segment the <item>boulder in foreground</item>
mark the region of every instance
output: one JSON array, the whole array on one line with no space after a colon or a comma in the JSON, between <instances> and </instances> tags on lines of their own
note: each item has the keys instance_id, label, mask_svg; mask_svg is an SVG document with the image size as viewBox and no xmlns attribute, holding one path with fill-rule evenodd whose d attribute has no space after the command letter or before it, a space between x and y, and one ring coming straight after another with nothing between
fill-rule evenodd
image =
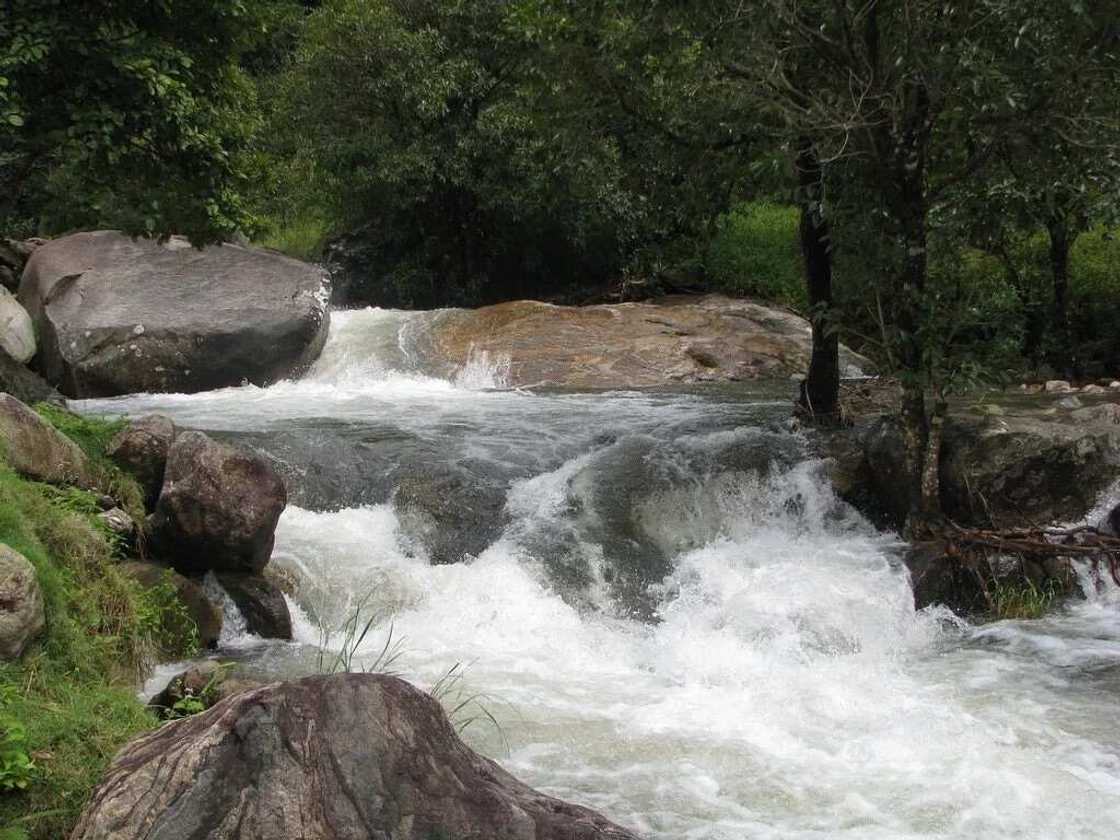
<instances>
[{"instance_id":1,"label":"boulder in foreground","mask_svg":"<svg viewBox=\"0 0 1120 840\"><path fill-rule=\"evenodd\" d=\"M308 840L431 840L435 838L502 840L637 840L636 836L592 811L536 792L463 744L436 700L398 678L368 674L343 674L270 685L231 696L204 713L166 725L133 741L118 754L81 818L70 840L189 840L304 838Z\"/></svg>"},{"instance_id":2,"label":"boulder in foreground","mask_svg":"<svg viewBox=\"0 0 1120 840\"><path fill-rule=\"evenodd\" d=\"M273 252L227 244L198 250L177 236L164 243L133 239L113 231L78 233L52 241L36 250L24 270L18 297L35 323L40 339L39 367L46 378L70 397L96 397L138 392L197 392L249 382L263 385L299 372L315 360L323 346L329 326L329 282L321 269Z\"/></svg>"}]
</instances>

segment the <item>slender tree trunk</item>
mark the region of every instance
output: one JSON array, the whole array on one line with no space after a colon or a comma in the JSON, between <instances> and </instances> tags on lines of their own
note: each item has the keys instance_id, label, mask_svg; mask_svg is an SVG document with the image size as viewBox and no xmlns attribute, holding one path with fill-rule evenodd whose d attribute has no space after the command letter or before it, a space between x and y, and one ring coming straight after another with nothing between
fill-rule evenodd
<instances>
[{"instance_id":1,"label":"slender tree trunk","mask_svg":"<svg viewBox=\"0 0 1120 840\"><path fill-rule=\"evenodd\" d=\"M922 536L937 527L941 519L939 475L940 431L945 409L942 400L938 401L932 425L926 413L926 378L923 328L926 287L928 283L928 212L925 181L926 145L930 128L929 100L926 90L919 84L912 89L912 110L897 153L895 172L896 193L895 209L905 249L905 264L898 299L895 303L900 340L901 375L903 392L901 414L908 481L909 513L905 530L912 538Z\"/></svg>"},{"instance_id":2,"label":"slender tree trunk","mask_svg":"<svg viewBox=\"0 0 1120 840\"><path fill-rule=\"evenodd\" d=\"M1073 241L1067 220L1056 216L1050 219L1047 225L1050 245L1049 249L1053 286L1053 325L1055 340L1053 358L1056 368L1071 378L1076 375L1076 357L1070 325L1068 309L1069 257Z\"/></svg>"},{"instance_id":3,"label":"slender tree trunk","mask_svg":"<svg viewBox=\"0 0 1120 840\"><path fill-rule=\"evenodd\" d=\"M796 163L799 188L800 222L800 243L804 261L808 300L812 319L812 352L807 378L802 382L798 407L805 415L822 424L836 424L840 421L839 398L839 343L833 318L832 267L828 225L822 210L823 190L823 172L812 141L805 136L799 139Z\"/></svg>"}]
</instances>

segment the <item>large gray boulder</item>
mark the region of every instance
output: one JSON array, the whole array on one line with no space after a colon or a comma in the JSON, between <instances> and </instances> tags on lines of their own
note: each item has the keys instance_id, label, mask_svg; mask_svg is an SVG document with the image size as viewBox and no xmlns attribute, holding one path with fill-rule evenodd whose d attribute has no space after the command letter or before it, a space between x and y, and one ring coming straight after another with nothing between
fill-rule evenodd
<instances>
[{"instance_id":1,"label":"large gray boulder","mask_svg":"<svg viewBox=\"0 0 1120 840\"><path fill-rule=\"evenodd\" d=\"M25 364L35 356L37 346L32 322L30 316L19 302L6 288L0 287L0 348L17 362Z\"/></svg>"},{"instance_id":2,"label":"large gray boulder","mask_svg":"<svg viewBox=\"0 0 1120 840\"><path fill-rule=\"evenodd\" d=\"M24 556L7 545L0 543L0 661L13 660L20 656L28 643L44 630L45 622L44 601L34 568Z\"/></svg>"},{"instance_id":3,"label":"large gray boulder","mask_svg":"<svg viewBox=\"0 0 1120 840\"><path fill-rule=\"evenodd\" d=\"M306 838L310 840L429 840L443 838L490 840L636 840L636 836L594 812L538 793L462 743L436 699L396 678L369 674L340 674L266 686L230 697L207 711L140 736L118 754L78 822L70 840L189 840Z\"/></svg>"},{"instance_id":4,"label":"large gray boulder","mask_svg":"<svg viewBox=\"0 0 1120 840\"><path fill-rule=\"evenodd\" d=\"M185 432L178 435L170 449L165 470L163 487L150 524L151 544L157 555L185 574L201 574L208 571L258 574L263 570L271 556L277 522L288 500L284 484L272 466L262 457L213 440L201 432Z\"/></svg>"},{"instance_id":5,"label":"large gray boulder","mask_svg":"<svg viewBox=\"0 0 1120 840\"><path fill-rule=\"evenodd\" d=\"M195 392L250 382L261 385L298 373L317 358L329 327L329 282L322 269L273 252L227 244L198 250L177 236L162 244L152 240L133 240L115 231L78 233L45 244L27 262L18 296L36 324L40 340L39 365L46 378L72 397L108 396L134 392Z\"/></svg>"},{"instance_id":6,"label":"large gray boulder","mask_svg":"<svg viewBox=\"0 0 1120 840\"><path fill-rule=\"evenodd\" d=\"M88 457L78 446L44 420L34 411L10 395L0 393L0 457L5 458L16 472L27 478L53 484L91 485Z\"/></svg>"},{"instance_id":7,"label":"large gray boulder","mask_svg":"<svg viewBox=\"0 0 1120 840\"><path fill-rule=\"evenodd\" d=\"M147 510L154 509L162 488L167 459L177 432L174 423L167 417L160 415L151 415L133 421L113 438L107 449L107 455L119 466L131 473L138 481L145 493Z\"/></svg>"}]
</instances>

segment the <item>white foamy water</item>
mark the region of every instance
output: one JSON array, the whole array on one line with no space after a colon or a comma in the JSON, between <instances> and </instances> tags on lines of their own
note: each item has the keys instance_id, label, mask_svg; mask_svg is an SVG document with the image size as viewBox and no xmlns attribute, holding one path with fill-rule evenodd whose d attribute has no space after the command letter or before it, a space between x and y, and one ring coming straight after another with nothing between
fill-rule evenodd
<instances>
[{"instance_id":1,"label":"white foamy water","mask_svg":"<svg viewBox=\"0 0 1120 840\"><path fill-rule=\"evenodd\" d=\"M797 454L801 442L780 430L786 408L768 393L692 394L531 395L499 391L502 365L478 358L444 380L424 373L411 333L420 317L374 311L338 314L323 358L303 381L190 396L145 396L86 404L91 411L168 412L183 424L263 436L344 429L355 459L405 447L417 469L434 467L501 486L506 499L484 548L461 563L432 566L424 544L406 531L389 496L369 504L287 509L281 519L273 560L298 578L296 644L266 646L259 664L285 674L306 673L316 658L308 653L357 608L382 620L360 650L358 664L378 655L391 629L402 653L393 667L425 687L459 663L466 667L464 693L480 692L502 731L477 721L465 730L466 740L538 789L591 806L657 840L741 840L745 838L1112 838L1120 834L1120 590L1106 577L1085 583L1089 596L1040 621L1000 622L974 628L939 610L915 612L894 536L879 533L831 495L818 463ZM658 568L644 591L654 618L641 621L619 603L618 579L636 568Z\"/></svg>"}]
</instances>

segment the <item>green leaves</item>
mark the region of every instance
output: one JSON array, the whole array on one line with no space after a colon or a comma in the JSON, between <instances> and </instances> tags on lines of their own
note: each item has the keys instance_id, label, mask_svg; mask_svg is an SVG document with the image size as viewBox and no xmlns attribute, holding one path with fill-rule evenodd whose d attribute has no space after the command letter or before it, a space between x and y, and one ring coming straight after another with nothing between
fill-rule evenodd
<instances>
[{"instance_id":1,"label":"green leaves","mask_svg":"<svg viewBox=\"0 0 1120 840\"><path fill-rule=\"evenodd\" d=\"M243 82L238 62L262 35L254 20L264 20L275 4L264 1L207 0L197 3L98 0L88 3L8 0L0 25L0 145L8 154L0 157L0 176L15 189L0 194L0 229L13 217L33 216L44 231L81 226L119 226L136 232L185 233L202 242L222 237L251 222L238 197L246 182L235 161L251 140L257 122L244 108L254 95ZM143 209L154 195L174 196L155 217Z\"/></svg>"}]
</instances>

